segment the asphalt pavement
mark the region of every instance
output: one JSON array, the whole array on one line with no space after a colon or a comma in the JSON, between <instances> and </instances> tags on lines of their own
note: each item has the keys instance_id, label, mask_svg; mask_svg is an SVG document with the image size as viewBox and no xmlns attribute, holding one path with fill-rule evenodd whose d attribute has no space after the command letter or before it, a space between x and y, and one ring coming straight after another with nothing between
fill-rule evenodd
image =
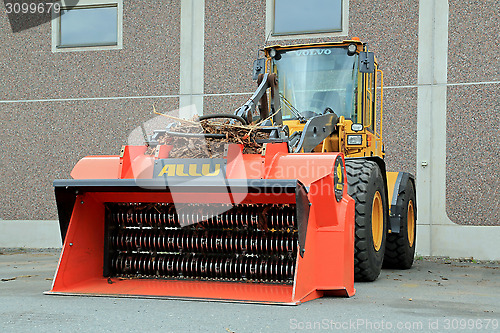
<instances>
[{"instance_id":1,"label":"asphalt pavement","mask_svg":"<svg viewBox=\"0 0 500 333\"><path fill-rule=\"evenodd\" d=\"M472 259L452 260L445 258L418 258L411 270L384 270L377 281L370 283L356 283L356 296L349 298L330 297L318 299L295 306L262 305L233 303L127 298L63 296L46 295L42 293L50 289L59 254L59 250L0 249L0 332L67 332L71 331L88 332L222 332L308 332L313 331L362 332L500 332L500 262L477 262Z\"/></svg>"}]
</instances>

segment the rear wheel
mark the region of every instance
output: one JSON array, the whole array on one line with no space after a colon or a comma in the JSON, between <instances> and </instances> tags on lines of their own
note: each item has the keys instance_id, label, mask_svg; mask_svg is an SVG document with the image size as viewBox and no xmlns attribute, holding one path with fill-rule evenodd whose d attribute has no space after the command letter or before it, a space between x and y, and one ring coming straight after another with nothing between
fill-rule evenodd
<instances>
[{"instance_id":1,"label":"rear wheel","mask_svg":"<svg viewBox=\"0 0 500 333\"><path fill-rule=\"evenodd\" d=\"M403 192L401 193L403 206L401 225L400 233L392 233L387 235L387 239L384 263L384 267L403 269L408 269L412 266L415 254L416 234L416 221L415 190L412 181L408 180Z\"/></svg>"},{"instance_id":2,"label":"rear wheel","mask_svg":"<svg viewBox=\"0 0 500 333\"><path fill-rule=\"evenodd\" d=\"M346 168L348 187L348 193L355 201L355 247L354 272L356 281L373 281L379 276L384 258L387 224L387 202L383 177L379 167L375 162L360 159L358 160L346 160Z\"/></svg>"}]
</instances>

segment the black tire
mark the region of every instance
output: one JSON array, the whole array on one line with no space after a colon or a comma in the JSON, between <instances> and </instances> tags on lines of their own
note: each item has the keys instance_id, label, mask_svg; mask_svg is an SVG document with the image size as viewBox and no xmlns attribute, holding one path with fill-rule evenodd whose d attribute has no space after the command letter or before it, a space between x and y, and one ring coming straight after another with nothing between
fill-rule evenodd
<instances>
[{"instance_id":1,"label":"black tire","mask_svg":"<svg viewBox=\"0 0 500 333\"><path fill-rule=\"evenodd\" d=\"M355 244L354 273L355 281L374 281L379 276L383 263L387 230L388 211L386 191L383 177L380 169L376 163L372 161L360 159L354 160L346 160L346 168L348 187L348 193L355 201ZM372 226L372 216L375 202L374 199L377 192L379 193L377 201L377 207L382 207L382 228L376 231L378 249L374 243L374 234ZM380 209L377 209L376 214L380 215Z\"/></svg>"},{"instance_id":2,"label":"black tire","mask_svg":"<svg viewBox=\"0 0 500 333\"><path fill-rule=\"evenodd\" d=\"M411 268L414 260L416 241L416 210L415 189L412 181L408 180L404 188L404 192L400 193L403 205L401 225L400 233L392 233L387 235L384 263L384 267L388 268L407 269ZM413 215L413 223L411 223L411 215ZM409 229L411 229L409 234Z\"/></svg>"}]
</instances>

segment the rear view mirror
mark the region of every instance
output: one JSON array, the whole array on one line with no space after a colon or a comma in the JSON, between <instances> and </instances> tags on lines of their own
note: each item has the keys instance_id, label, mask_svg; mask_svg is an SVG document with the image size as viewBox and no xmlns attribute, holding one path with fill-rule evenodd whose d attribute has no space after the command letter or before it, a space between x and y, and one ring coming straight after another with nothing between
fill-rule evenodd
<instances>
[{"instance_id":1,"label":"rear view mirror","mask_svg":"<svg viewBox=\"0 0 500 333\"><path fill-rule=\"evenodd\" d=\"M253 64L253 80L257 80L259 74L264 74L265 72L265 58L261 58L256 60L255 60Z\"/></svg>"},{"instance_id":2,"label":"rear view mirror","mask_svg":"<svg viewBox=\"0 0 500 333\"><path fill-rule=\"evenodd\" d=\"M375 68L374 61L374 53L372 52L360 52L359 55L359 71L362 73L374 73Z\"/></svg>"}]
</instances>

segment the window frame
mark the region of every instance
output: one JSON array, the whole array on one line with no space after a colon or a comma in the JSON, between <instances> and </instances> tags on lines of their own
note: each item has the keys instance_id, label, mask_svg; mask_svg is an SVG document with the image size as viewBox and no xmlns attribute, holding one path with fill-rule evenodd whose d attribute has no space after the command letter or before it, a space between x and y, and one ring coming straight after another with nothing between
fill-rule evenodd
<instances>
[{"instance_id":1,"label":"window frame","mask_svg":"<svg viewBox=\"0 0 500 333\"><path fill-rule=\"evenodd\" d=\"M281 40L300 39L320 38L329 37L346 36L348 35L349 21L349 0L341 0L342 13L341 14L341 22L342 30L333 32L319 32L303 33L283 34L275 35L273 29L274 31L275 11L275 0L266 0L266 36L269 41Z\"/></svg>"},{"instance_id":2,"label":"window frame","mask_svg":"<svg viewBox=\"0 0 500 333\"><path fill-rule=\"evenodd\" d=\"M115 4L117 8L117 41L116 45L90 45L86 46L82 45L76 46L59 47L61 32L61 15L52 12L52 53L61 52L90 51L109 50L123 49L123 0L80 0L75 7L82 7L82 9L92 7L98 8L101 6L104 8ZM65 7L66 0L56 1L61 4L61 8Z\"/></svg>"}]
</instances>

